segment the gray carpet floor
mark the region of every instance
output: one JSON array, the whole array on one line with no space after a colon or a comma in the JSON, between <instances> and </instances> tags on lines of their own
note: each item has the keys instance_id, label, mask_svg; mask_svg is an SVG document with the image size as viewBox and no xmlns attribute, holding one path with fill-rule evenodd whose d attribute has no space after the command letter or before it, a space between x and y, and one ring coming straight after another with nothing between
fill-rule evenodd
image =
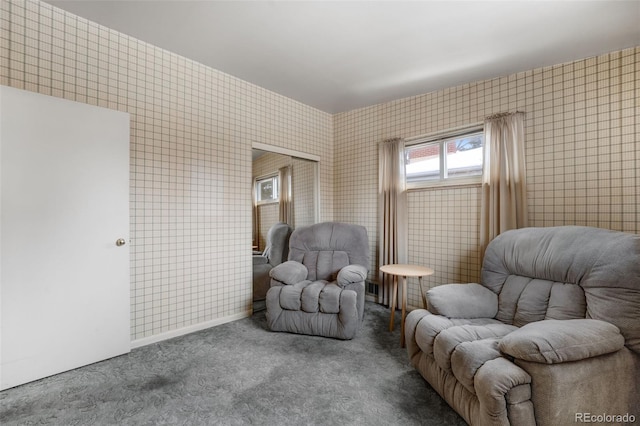
<instances>
[{"instance_id":1,"label":"gray carpet floor","mask_svg":"<svg viewBox=\"0 0 640 426\"><path fill-rule=\"evenodd\" d=\"M389 309L367 302L364 322L355 340L346 341L268 331L263 311L244 319L137 349L128 354L0 392L0 425L11 425L349 425L465 425L464 421L451 409L409 364L405 349L400 348L399 326L393 333L388 331Z\"/></svg>"}]
</instances>

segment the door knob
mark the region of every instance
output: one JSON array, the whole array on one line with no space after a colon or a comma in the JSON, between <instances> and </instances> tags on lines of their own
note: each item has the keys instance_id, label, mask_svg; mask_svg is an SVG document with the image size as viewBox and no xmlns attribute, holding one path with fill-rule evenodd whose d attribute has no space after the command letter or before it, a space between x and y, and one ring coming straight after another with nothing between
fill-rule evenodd
<instances>
[{"instance_id":1,"label":"door knob","mask_svg":"<svg viewBox=\"0 0 640 426\"><path fill-rule=\"evenodd\" d=\"M118 239L117 239L115 244L117 245L115 246L122 246L126 244L126 243L125 239L121 238L120 238Z\"/></svg>"}]
</instances>

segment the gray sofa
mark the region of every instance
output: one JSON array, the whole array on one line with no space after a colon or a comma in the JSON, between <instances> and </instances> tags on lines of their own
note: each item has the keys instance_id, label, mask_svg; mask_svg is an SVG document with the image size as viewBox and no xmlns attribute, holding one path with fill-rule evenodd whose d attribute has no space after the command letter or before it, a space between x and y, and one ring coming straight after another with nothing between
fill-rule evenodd
<instances>
[{"instance_id":1,"label":"gray sofa","mask_svg":"<svg viewBox=\"0 0 640 426\"><path fill-rule=\"evenodd\" d=\"M270 283L269 270L287 260L289 239L293 229L286 223L279 222L270 227L266 239L266 247L262 253L253 254L253 301L256 302L265 300L267 291L270 287Z\"/></svg>"},{"instance_id":2,"label":"gray sofa","mask_svg":"<svg viewBox=\"0 0 640 426\"><path fill-rule=\"evenodd\" d=\"M450 284L438 286L427 292L428 310L416 309L407 316L405 334L410 362L442 397L471 425L568 425L603 416L604 424L623 424L632 416L640 420L640 236L631 234L587 227L566 226L546 228L528 228L502 233L489 244L483 261L480 284Z\"/></svg>"},{"instance_id":3,"label":"gray sofa","mask_svg":"<svg viewBox=\"0 0 640 426\"><path fill-rule=\"evenodd\" d=\"M355 336L363 317L364 309L365 285L370 256L367 232L363 226L333 222L326 222L296 229L290 237L288 261L277 266L270 271L271 287L267 293L266 303L267 311L266 316L268 325L271 330L330 337L341 339L350 339Z\"/></svg>"}]
</instances>

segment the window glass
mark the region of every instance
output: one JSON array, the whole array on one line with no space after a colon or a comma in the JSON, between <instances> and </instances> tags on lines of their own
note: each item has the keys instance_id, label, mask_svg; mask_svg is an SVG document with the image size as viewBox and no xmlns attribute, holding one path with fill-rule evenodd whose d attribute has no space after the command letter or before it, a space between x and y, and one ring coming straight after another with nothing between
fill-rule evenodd
<instances>
[{"instance_id":1,"label":"window glass","mask_svg":"<svg viewBox=\"0 0 640 426\"><path fill-rule=\"evenodd\" d=\"M266 178L256 180L256 198L258 203L271 202L278 200L278 181L277 176L274 176Z\"/></svg>"},{"instance_id":2,"label":"window glass","mask_svg":"<svg viewBox=\"0 0 640 426\"><path fill-rule=\"evenodd\" d=\"M482 171L483 157L483 134L475 134L446 141L447 150L446 161L448 178L472 176L481 175Z\"/></svg>"},{"instance_id":3,"label":"window glass","mask_svg":"<svg viewBox=\"0 0 640 426\"><path fill-rule=\"evenodd\" d=\"M407 148L406 167L406 176L407 182L416 182L426 180L439 180L440 176L440 144L437 142L417 145Z\"/></svg>"},{"instance_id":4,"label":"window glass","mask_svg":"<svg viewBox=\"0 0 640 426\"><path fill-rule=\"evenodd\" d=\"M445 136L437 139L411 145L405 148L405 168L407 184L411 187L426 186L445 183L449 181L453 183L458 183L464 179L472 181L482 175L483 161L483 149L484 135L481 129L472 132L449 137Z\"/></svg>"}]
</instances>

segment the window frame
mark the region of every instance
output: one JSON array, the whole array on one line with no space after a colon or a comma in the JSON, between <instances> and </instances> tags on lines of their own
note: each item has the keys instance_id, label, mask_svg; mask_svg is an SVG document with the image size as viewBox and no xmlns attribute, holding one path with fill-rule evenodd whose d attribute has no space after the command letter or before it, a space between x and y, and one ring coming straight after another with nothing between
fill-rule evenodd
<instances>
[{"instance_id":1,"label":"window frame","mask_svg":"<svg viewBox=\"0 0 640 426\"><path fill-rule=\"evenodd\" d=\"M405 165L405 185L408 190L417 189L467 185L479 185L482 181L482 176L484 169L484 152L483 154L482 165L479 174L468 176L448 176L447 163L447 143L453 140L458 139L476 134L482 134L484 130L483 124L478 124L461 129L448 131L428 136L418 137L405 143L404 157ZM415 179L410 181L406 174L406 167L408 163L409 152L419 146L428 146L431 145L437 145L439 149L439 177L431 179ZM483 151L484 149L484 134L483 136Z\"/></svg>"},{"instance_id":2,"label":"window frame","mask_svg":"<svg viewBox=\"0 0 640 426\"><path fill-rule=\"evenodd\" d=\"M279 173L274 173L265 175L254 178L254 194L256 205L262 205L276 203L280 202L280 190ZM263 182L269 181L270 179L273 183L275 191L275 196L270 199L265 200L261 200L260 183Z\"/></svg>"}]
</instances>

